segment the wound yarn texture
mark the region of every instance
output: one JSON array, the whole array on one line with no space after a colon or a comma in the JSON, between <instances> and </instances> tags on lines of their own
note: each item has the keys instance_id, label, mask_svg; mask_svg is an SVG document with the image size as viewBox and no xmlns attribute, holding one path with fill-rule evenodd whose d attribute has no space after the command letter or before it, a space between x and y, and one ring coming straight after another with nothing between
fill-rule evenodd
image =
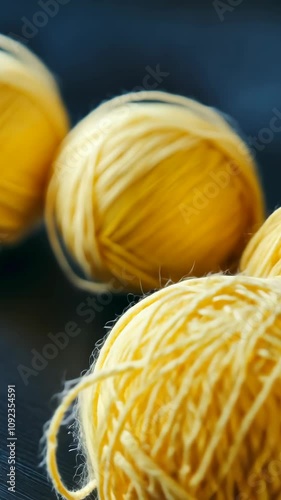
<instances>
[{"instance_id":1,"label":"wound yarn texture","mask_svg":"<svg viewBox=\"0 0 281 500\"><path fill-rule=\"evenodd\" d=\"M281 461L280 446L281 432L280 409L281 365L281 292L279 279L267 279L244 276L213 275L208 277L188 280L169 286L139 302L125 313L112 329L89 373L65 395L51 422L47 435L48 444L47 463L50 476L58 492L66 499L82 499L97 487L100 500L142 499L195 500L272 499L281 497ZM86 456L87 481L80 491L71 492L64 486L56 462L57 436L65 412L77 396L81 444Z\"/></svg>"},{"instance_id":2,"label":"wound yarn texture","mask_svg":"<svg viewBox=\"0 0 281 500\"><path fill-rule=\"evenodd\" d=\"M113 99L100 106L79 123L64 140L54 163L53 175L49 186L46 207L46 219L51 243L63 268L78 286L96 292L106 289L119 290L146 291L160 287L170 280L175 282L190 274L198 276L211 272L229 269L238 262L248 237L262 222L264 217L263 197L255 166L248 149L237 134L217 111L187 98L156 91L127 94ZM86 278L75 276L65 254L69 254Z\"/></svg>"}]
</instances>

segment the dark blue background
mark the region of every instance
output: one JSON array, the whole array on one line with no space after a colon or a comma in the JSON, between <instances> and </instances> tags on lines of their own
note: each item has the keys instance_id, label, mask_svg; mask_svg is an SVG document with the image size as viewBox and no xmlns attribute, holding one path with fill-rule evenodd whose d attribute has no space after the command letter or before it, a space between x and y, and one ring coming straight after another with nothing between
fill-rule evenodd
<instances>
[{"instance_id":1,"label":"dark blue background","mask_svg":"<svg viewBox=\"0 0 281 500\"><path fill-rule=\"evenodd\" d=\"M163 80L159 88L193 97L218 108L234 117L246 137L257 136L263 128L268 128L275 109L281 111L281 9L278 2L244 0L232 10L225 13L225 19L221 21L211 1L108 1L72 0L59 7L58 13L37 31L38 13L42 8L39 2L30 0L0 0L0 32L20 38L43 59L57 77L73 123L78 121L101 101L143 85L148 66L169 73ZM78 376L89 365L89 357L96 340L104 334L104 325L122 312L132 297L117 297L89 323L77 315L77 308L88 296L72 288L62 275L50 251L43 227L19 246L11 249L3 249L0 254L0 323L1 403L0 407L1 431L0 461L1 465L0 497L38 500L55 498L43 470L38 468L38 448L44 422L50 417L57 403L50 398L62 388L62 380ZM18 372L19 363L31 367L32 349L41 352L48 339L48 333L58 333L70 320L77 321L82 333L70 341L68 346L37 375L30 377L28 387L23 384ZM266 193L269 211L279 205L281 200L281 133L275 133L269 144L263 144L257 156ZM7 423L6 390L8 384L16 384L17 398L17 494L8 496L6 487L7 459L6 451ZM61 437L60 463L65 478L71 485L75 453L67 453L68 442L64 433ZM27 21L32 37L24 37Z\"/></svg>"}]
</instances>

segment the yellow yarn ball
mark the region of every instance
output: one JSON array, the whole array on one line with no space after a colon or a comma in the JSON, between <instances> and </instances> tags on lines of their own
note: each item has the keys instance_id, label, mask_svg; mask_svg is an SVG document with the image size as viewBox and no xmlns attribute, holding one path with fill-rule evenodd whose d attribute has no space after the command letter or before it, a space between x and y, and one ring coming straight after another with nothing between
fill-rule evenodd
<instances>
[{"instance_id":1,"label":"yellow yarn ball","mask_svg":"<svg viewBox=\"0 0 281 500\"><path fill-rule=\"evenodd\" d=\"M49 427L47 463L50 475L57 490L67 499L82 499L97 486L100 500L140 499L195 500L234 500L281 498L281 430L280 407L281 371L281 281L250 277L214 275L208 277L188 280L168 287L146 298L126 312L113 328L90 371L64 398ZM71 493L63 484L56 464L57 434L65 412L78 395L82 443L87 457L88 484L80 490Z\"/></svg>"},{"instance_id":2,"label":"yellow yarn ball","mask_svg":"<svg viewBox=\"0 0 281 500\"><path fill-rule=\"evenodd\" d=\"M240 269L243 273L258 277L270 277L281 276L281 208L279 208L268 218L249 242L243 253L240 264Z\"/></svg>"},{"instance_id":3,"label":"yellow yarn ball","mask_svg":"<svg viewBox=\"0 0 281 500\"><path fill-rule=\"evenodd\" d=\"M59 95L55 81L47 69L28 49L11 39L0 35L0 111L1 121L0 140L1 144L0 157L1 168L0 189L0 243L10 243L19 239L37 220L42 215L44 194L48 174L53 157L58 145L66 134L68 129L68 123L65 111Z\"/></svg>"},{"instance_id":4,"label":"yellow yarn ball","mask_svg":"<svg viewBox=\"0 0 281 500\"><path fill-rule=\"evenodd\" d=\"M51 242L62 265L69 275L73 275L63 253L62 246L66 247L87 278L74 281L80 286L97 292L105 288L115 290L121 283L124 290L148 290L157 288L170 280L177 281L190 273L198 276L228 268L239 260L249 232L263 221L263 198L254 163L246 146L221 115L213 109L187 98L157 91L128 94L114 99L100 106L80 123L64 141L54 166L54 171L47 198L46 218Z\"/></svg>"}]
</instances>

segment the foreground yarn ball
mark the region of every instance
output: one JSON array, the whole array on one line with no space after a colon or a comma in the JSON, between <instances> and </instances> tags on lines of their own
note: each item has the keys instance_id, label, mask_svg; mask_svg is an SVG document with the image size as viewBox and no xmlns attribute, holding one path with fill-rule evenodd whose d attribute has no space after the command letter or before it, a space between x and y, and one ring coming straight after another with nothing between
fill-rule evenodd
<instances>
[{"instance_id":1,"label":"foreground yarn ball","mask_svg":"<svg viewBox=\"0 0 281 500\"><path fill-rule=\"evenodd\" d=\"M171 286L144 299L125 313L113 328L101 350L96 363L78 385L67 394L53 419L48 432L48 469L57 490L68 499L82 499L97 485L100 500L140 499L199 500L234 500L281 498L281 422L280 418L281 388L281 281L249 277L216 275L210 277L188 280ZM56 463L57 434L64 414L71 403L79 395L80 438L86 457L89 483L81 490L72 493L63 485Z\"/></svg>"},{"instance_id":2,"label":"foreground yarn ball","mask_svg":"<svg viewBox=\"0 0 281 500\"><path fill-rule=\"evenodd\" d=\"M66 138L54 165L54 171L47 198L46 217L51 241L59 259L70 276L71 271L66 262L60 244L61 240L75 261L85 273L88 281L76 280L77 284L95 291L102 290L97 282L106 283L105 288L119 289L140 290L158 288L169 280L176 281L191 273L198 276L215 270L227 269L239 260L248 236L263 219L263 199L254 163L246 146L221 115L213 109L186 98L161 92L141 92L121 96L103 104L82 121Z\"/></svg>"},{"instance_id":3,"label":"foreground yarn ball","mask_svg":"<svg viewBox=\"0 0 281 500\"><path fill-rule=\"evenodd\" d=\"M241 259L240 266L240 271L251 276L268 277L272 277L281 276L281 208L272 213L249 242L244 251Z\"/></svg>"},{"instance_id":4,"label":"foreground yarn ball","mask_svg":"<svg viewBox=\"0 0 281 500\"><path fill-rule=\"evenodd\" d=\"M1 121L0 140L1 144L0 157L0 243L10 243L19 239L38 219L42 215L44 194L46 187L48 173L56 148L66 134L68 127L66 114L57 89L54 79L42 63L23 46L11 39L0 35L0 111Z\"/></svg>"}]
</instances>

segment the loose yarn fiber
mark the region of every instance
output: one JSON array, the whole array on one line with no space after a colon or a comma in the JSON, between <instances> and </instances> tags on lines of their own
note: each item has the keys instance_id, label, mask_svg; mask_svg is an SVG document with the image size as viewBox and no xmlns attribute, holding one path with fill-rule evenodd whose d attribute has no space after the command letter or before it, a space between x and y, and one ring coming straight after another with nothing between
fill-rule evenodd
<instances>
[{"instance_id":1,"label":"loose yarn fiber","mask_svg":"<svg viewBox=\"0 0 281 500\"><path fill-rule=\"evenodd\" d=\"M240 268L242 272L252 276L269 277L281 276L281 210L280 208L274 211L249 242L244 251L241 259Z\"/></svg>"},{"instance_id":2,"label":"loose yarn fiber","mask_svg":"<svg viewBox=\"0 0 281 500\"><path fill-rule=\"evenodd\" d=\"M43 213L44 192L46 187L48 173L56 148L68 131L68 120L53 77L37 57L26 48L17 42L4 36L0 36L0 140L1 144L0 157L0 243L9 243L17 241L37 220Z\"/></svg>"},{"instance_id":3,"label":"loose yarn fiber","mask_svg":"<svg viewBox=\"0 0 281 500\"><path fill-rule=\"evenodd\" d=\"M196 276L229 268L239 260L246 243L246 235L262 223L264 215L263 198L254 163L247 147L222 116L213 109L187 98L156 91L127 94L113 99L100 106L77 125L66 138L54 163L54 170L48 193L46 207L46 219L51 242L61 265L78 286L96 292L106 289L121 290L145 291L158 288L170 280L175 282L192 272ZM84 274L86 279L75 276L65 256L65 248Z\"/></svg>"},{"instance_id":4,"label":"loose yarn fiber","mask_svg":"<svg viewBox=\"0 0 281 500\"><path fill-rule=\"evenodd\" d=\"M208 277L188 280L167 287L141 301L125 313L113 328L90 371L64 398L53 418L48 431L47 466L54 485L59 493L66 499L83 499L97 486L100 500L191 500L217 499L222 500L261 500L281 498L281 421L280 416L281 390L281 297L280 280L240 276L213 275ZM56 462L57 434L65 413L78 395L79 401L80 438L87 458L88 483L79 491L71 492L64 486Z\"/></svg>"}]
</instances>

